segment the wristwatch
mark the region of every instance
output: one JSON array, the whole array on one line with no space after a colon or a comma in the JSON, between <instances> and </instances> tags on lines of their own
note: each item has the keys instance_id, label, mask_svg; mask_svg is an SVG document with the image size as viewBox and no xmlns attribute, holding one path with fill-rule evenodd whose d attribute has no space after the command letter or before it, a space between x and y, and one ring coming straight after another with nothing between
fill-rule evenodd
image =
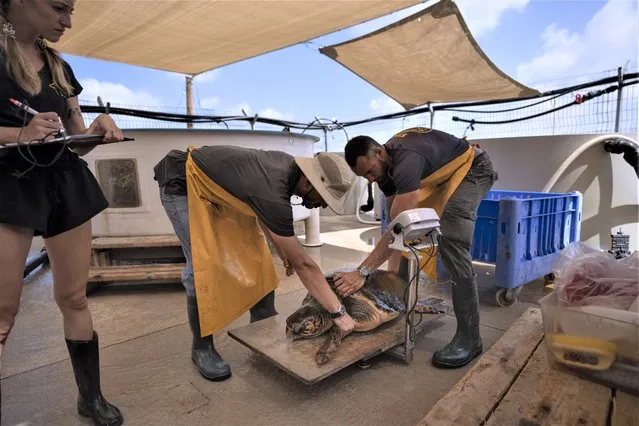
<instances>
[{"instance_id":1,"label":"wristwatch","mask_svg":"<svg viewBox=\"0 0 639 426\"><path fill-rule=\"evenodd\" d=\"M340 318L346 314L346 310L344 305L340 305L340 307L337 312L331 313L330 314L332 319Z\"/></svg>"},{"instance_id":2,"label":"wristwatch","mask_svg":"<svg viewBox=\"0 0 639 426\"><path fill-rule=\"evenodd\" d=\"M357 268L357 270L362 277L367 278L369 277L370 273L369 269L361 266Z\"/></svg>"}]
</instances>

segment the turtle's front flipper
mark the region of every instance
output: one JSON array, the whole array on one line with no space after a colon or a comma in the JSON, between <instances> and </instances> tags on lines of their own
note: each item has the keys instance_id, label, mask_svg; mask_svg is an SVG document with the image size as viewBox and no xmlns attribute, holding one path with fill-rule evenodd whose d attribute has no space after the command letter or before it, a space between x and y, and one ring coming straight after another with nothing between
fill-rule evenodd
<instances>
[{"instance_id":1,"label":"turtle's front flipper","mask_svg":"<svg viewBox=\"0 0 639 426\"><path fill-rule=\"evenodd\" d=\"M337 325L333 325L328 334L327 338L320 348L316 354L316 362L320 365L324 364L331 360L334 356L338 348L342 341L343 337L343 333Z\"/></svg>"}]
</instances>

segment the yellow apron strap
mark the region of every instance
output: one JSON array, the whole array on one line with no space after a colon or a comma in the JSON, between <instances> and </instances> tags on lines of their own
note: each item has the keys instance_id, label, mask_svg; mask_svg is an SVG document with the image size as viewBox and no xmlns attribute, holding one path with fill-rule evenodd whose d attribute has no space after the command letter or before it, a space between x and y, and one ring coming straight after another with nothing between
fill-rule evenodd
<instances>
[{"instance_id":1,"label":"yellow apron strap","mask_svg":"<svg viewBox=\"0 0 639 426\"><path fill-rule=\"evenodd\" d=\"M440 218L448 201L468 172L472 164L474 157L474 149L471 145L466 152L448 163L434 173L421 181L418 206L420 208L433 208ZM436 256L429 257L426 252L419 252L420 258L419 267L434 283L437 279L436 264ZM409 251L402 254L408 259L414 259L414 254Z\"/></svg>"},{"instance_id":2,"label":"yellow apron strap","mask_svg":"<svg viewBox=\"0 0 639 426\"><path fill-rule=\"evenodd\" d=\"M202 337L221 330L244 313L270 292L278 288L279 280L267 242L253 210L245 203L230 194L210 179L196 165L189 154L193 147L189 147L186 168L191 248L195 287Z\"/></svg>"}]
</instances>

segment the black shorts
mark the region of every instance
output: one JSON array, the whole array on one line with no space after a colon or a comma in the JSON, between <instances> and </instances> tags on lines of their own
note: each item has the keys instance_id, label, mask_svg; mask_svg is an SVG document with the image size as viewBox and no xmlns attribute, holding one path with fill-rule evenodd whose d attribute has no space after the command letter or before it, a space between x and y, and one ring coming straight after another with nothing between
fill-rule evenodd
<instances>
[{"instance_id":1,"label":"black shorts","mask_svg":"<svg viewBox=\"0 0 639 426\"><path fill-rule=\"evenodd\" d=\"M34 232L34 236L52 237L77 227L83 224L108 207L108 203L95 177L83 160L78 159L74 164L47 169L36 167L21 177L12 176L16 169L12 167L0 167L0 223L31 228Z\"/></svg>"}]
</instances>

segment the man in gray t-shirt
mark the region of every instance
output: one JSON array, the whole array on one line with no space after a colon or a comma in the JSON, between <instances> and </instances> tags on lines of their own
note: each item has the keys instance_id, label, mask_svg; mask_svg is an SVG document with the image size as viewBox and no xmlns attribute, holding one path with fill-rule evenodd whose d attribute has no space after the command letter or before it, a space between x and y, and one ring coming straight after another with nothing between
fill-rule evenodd
<instances>
[{"instance_id":1,"label":"man in gray t-shirt","mask_svg":"<svg viewBox=\"0 0 639 426\"><path fill-rule=\"evenodd\" d=\"M330 207L336 214L343 214L346 194L356 178L342 157L332 153L318 153L312 158L292 156L284 152L253 149L235 146L205 146L189 152L194 164L211 180L236 198L246 203L253 209L264 232L276 249L286 268L287 276L296 272L307 289L333 316L335 324L347 334L353 329L354 323L335 294L330 288L318 265L310 258L301 246L294 233L291 197L295 195L302 198L302 203L306 208ZM154 177L160 188L160 198L175 231L181 242L186 261L182 279L187 295L187 310L192 333L192 358L202 376L213 381L225 380L231 376L231 370L215 349L212 336L201 337L193 271L192 267L186 174L187 152L172 149L154 168ZM258 321L276 314L273 291L250 309L251 322Z\"/></svg>"},{"instance_id":2,"label":"man in gray t-shirt","mask_svg":"<svg viewBox=\"0 0 639 426\"><path fill-rule=\"evenodd\" d=\"M444 207L440 220L441 237L439 243L439 254L453 281L453 305L457 321L457 331L451 343L433 354L433 364L438 367L460 367L468 363L482 352L482 342L479 333L479 314L476 276L473 271L470 252L478 206L498 177L487 154L479 149L474 149L474 159L470 169ZM467 141L446 133L432 129L417 127L398 132L384 146L367 136L358 136L350 140L345 147L345 159L353 171L371 182L375 181L387 197L387 205L390 222L402 211L418 208L420 182L471 148ZM359 289L369 272L389 259L389 269L398 270L399 256L383 247L389 245L388 234L377 243L381 250L377 248L361 264L356 272L340 274L335 280L337 292L343 296Z\"/></svg>"}]
</instances>

